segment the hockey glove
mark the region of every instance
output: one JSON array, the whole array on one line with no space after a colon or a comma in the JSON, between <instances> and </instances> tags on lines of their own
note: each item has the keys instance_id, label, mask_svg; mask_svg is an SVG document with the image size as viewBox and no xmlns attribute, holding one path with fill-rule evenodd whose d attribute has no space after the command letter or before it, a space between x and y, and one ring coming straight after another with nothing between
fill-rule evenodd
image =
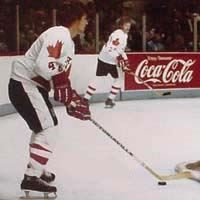
<instances>
[{"instance_id":1,"label":"hockey glove","mask_svg":"<svg viewBox=\"0 0 200 200\"><path fill-rule=\"evenodd\" d=\"M72 98L72 90L70 81L67 76L65 72L63 72L61 73L56 75L52 77L53 84L54 88L54 98L55 100L65 104L69 104L71 102Z\"/></svg>"},{"instance_id":2,"label":"hockey glove","mask_svg":"<svg viewBox=\"0 0 200 200\"><path fill-rule=\"evenodd\" d=\"M81 96L79 96L75 90L72 90L72 100L70 104L68 105L66 105L66 109L68 114L73 117L77 118L81 120L89 120L91 118L91 114L89 109L89 105L87 101L83 100Z\"/></svg>"},{"instance_id":3,"label":"hockey glove","mask_svg":"<svg viewBox=\"0 0 200 200\"><path fill-rule=\"evenodd\" d=\"M119 68L120 67L121 68L123 72L130 72L133 71L129 68L130 66L128 59L124 59L120 54L117 58L117 63Z\"/></svg>"}]
</instances>

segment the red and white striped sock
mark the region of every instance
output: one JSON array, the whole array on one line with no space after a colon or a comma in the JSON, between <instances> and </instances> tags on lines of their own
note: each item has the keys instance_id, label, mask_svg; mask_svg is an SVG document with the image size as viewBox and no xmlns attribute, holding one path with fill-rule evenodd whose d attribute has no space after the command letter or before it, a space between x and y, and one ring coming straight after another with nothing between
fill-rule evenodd
<instances>
[{"instance_id":1,"label":"red and white striped sock","mask_svg":"<svg viewBox=\"0 0 200 200\"><path fill-rule=\"evenodd\" d=\"M87 89L86 94L85 93L84 98L90 100L88 99L92 99L91 98L95 92L96 90L96 88L90 85L89 85Z\"/></svg>"},{"instance_id":2,"label":"red and white striped sock","mask_svg":"<svg viewBox=\"0 0 200 200\"><path fill-rule=\"evenodd\" d=\"M57 133L54 126L50 128L46 129L41 132L36 134L34 132L32 135L30 140L29 149L29 163L26 170L25 174L31 176L35 176L40 177L53 151L52 150L55 145L55 136L57 136Z\"/></svg>"},{"instance_id":3,"label":"red and white striped sock","mask_svg":"<svg viewBox=\"0 0 200 200\"><path fill-rule=\"evenodd\" d=\"M120 89L120 87L117 87L113 85L112 87L109 95L108 98L113 100L114 98L115 100L116 95L119 93Z\"/></svg>"}]
</instances>

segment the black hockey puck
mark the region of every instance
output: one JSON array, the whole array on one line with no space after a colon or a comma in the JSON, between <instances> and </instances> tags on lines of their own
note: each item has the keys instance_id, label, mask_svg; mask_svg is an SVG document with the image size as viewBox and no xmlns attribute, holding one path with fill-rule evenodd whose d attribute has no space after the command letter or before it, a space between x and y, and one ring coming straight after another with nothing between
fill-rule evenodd
<instances>
[{"instance_id":1,"label":"black hockey puck","mask_svg":"<svg viewBox=\"0 0 200 200\"><path fill-rule=\"evenodd\" d=\"M164 94L163 92L163 96L171 95L171 92L165 92Z\"/></svg>"},{"instance_id":2,"label":"black hockey puck","mask_svg":"<svg viewBox=\"0 0 200 200\"><path fill-rule=\"evenodd\" d=\"M163 186L168 184L164 181L160 181L159 180L158 185Z\"/></svg>"}]
</instances>

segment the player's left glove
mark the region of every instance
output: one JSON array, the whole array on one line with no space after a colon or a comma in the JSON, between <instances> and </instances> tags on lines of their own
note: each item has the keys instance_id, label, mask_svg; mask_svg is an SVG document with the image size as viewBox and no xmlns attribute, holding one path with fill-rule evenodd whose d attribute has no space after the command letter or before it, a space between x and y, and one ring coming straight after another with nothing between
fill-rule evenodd
<instances>
[{"instance_id":1,"label":"player's left glove","mask_svg":"<svg viewBox=\"0 0 200 200\"><path fill-rule=\"evenodd\" d=\"M119 68L120 67L121 68L123 72L130 72L133 70L130 69L130 65L128 59L125 59L121 56L123 55L119 55L117 58L117 63Z\"/></svg>"},{"instance_id":2,"label":"player's left glove","mask_svg":"<svg viewBox=\"0 0 200 200\"><path fill-rule=\"evenodd\" d=\"M80 96L79 96L75 90L72 90L72 99L70 103L71 104L66 105L66 109L68 114L73 117L77 118L81 120L89 120L91 118L91 114L89 109L89 105L87 101L86 101Z\"/></svg>"}]
</instances>

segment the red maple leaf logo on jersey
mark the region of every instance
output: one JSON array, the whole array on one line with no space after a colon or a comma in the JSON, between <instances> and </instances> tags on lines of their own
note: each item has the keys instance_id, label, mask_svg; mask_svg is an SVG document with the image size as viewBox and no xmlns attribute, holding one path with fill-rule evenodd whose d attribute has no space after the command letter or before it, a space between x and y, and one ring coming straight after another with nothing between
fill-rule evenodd
<instances>
[{"instance_id":1,"label":"red maple leaf logo on jersey","mask_svg":"<svg viewBox=\"0 0 200 200\"><path fill-rule=\"evenodd\" d=\"M47 48L49 55L49 57L59 58L61 53L61 51L63 44L62 42L57 40L56 45L55 46L51 45L50 44Z\"/></svg>"},{"instance_id":2,"label":"red maple leaf logo on jersey","mask_svg":"<svg viewBox=\"0 0 200 200\"><path fill-rule=\"evenodd\" d=\"M113 45L118 46L120 44L119 39L118 37L117 39L113 40L112 43Z\"/></svg>"}]
</instances>

